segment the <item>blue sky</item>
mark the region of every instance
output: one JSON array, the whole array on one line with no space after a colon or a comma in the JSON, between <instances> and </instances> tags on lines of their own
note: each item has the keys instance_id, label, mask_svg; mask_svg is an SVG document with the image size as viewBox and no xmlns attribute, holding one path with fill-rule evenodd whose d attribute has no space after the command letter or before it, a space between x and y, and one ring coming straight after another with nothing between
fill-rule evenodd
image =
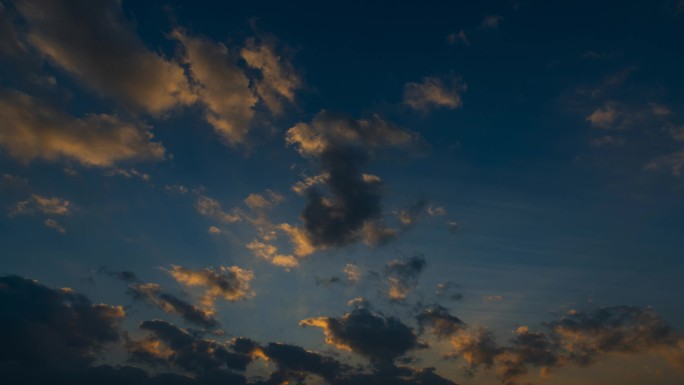
<instances>
[{"instance_id":1,"label":"blue sky","mask_svg":"<svg viewBox=\"0 0 684 385\"><path fill-rule=\"evenodd\" d=\"M228 3L173 1L3 0L0 4L0 220L0 335L11 341L0 355L0 377L14 384L103 381L100 376L142 384L286 384L572 384L679 384L684 379L684 311L680 305L683 286L684 91L684 5L683 1L573 2L509 1L394 4L275 2ZM56 322L66 314L73 323Z\"/></svg>"}]
</instances>

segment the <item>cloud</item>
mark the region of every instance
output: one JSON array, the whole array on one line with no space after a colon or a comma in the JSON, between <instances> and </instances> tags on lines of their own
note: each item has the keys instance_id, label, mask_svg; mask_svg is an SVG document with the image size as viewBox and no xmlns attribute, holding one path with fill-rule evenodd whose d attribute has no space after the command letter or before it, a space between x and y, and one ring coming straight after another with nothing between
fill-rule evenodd
<instances>
[{"instance_id":1,"label":"cloud","mask_svg":"<svg viewBox=\"0 0 684 385\"><path fill-rule=\"evenodd\" d=\"M44 222L45 226L46 226L53 229L58 232L62 234L66 234L66 229L59 224L59 222L53 219L47 218Z\"/></svg>"},{"instance_id":2,"label":"cloud","mask_svg":"<svg viewBox=\"0 0 684 385\"><path fill-rule=\"evenodd\" d=\"M326 338L327 343L339 349L351 351L362 355L370 359L373 364L384 366L389 365L396 359L411 350L420 347L416 336L411 328L402 323L399 319L372 313L364 308L358 308L338 318L327 317L311 318L300 321L301 326L313 326L322 328Z\"/></svg>"},{"instance_id":3,"label":"cloud","mask_svg":"<svg viewBox=\"0 0 684 385\"><path fill-rule=\"evenodd\" d=\"M463 29L462 29L457 33L452 33L448 35L447 36L447 42L451 45L462 45L469 46L470 42L465 33Z\"/></svg>"},{"instance_id":4,"label":"cloud","mask_svg":"<svg viewBox=\"0 0 684 385\"><path fill-rule=\"evenodd\" d=\"M25 215L39 213L46 215L53 215L62 216L72 214L74 206L71 201L56 197L49 198L35 194L33 194L30 199L18 202L11 207L9 214L10 217L18 215Z\"/></svg>"},{"instance_id":5,"label":"cloud","mask_svg":"<svg viewBox=\"0 0 684 385\"><path fill-rule=\"evenodd\" d=\"M484 19L481 24L481 28L486 29L491 28L489 29L494 29L498 28L499 24L503 18L502 16L498 15L489 15L484 18Z\"/></svg>"},{"instance_id":6,"label":"cloud","mask_svg":"<svg viewBox=\"0 0 684 385\"><path fill-rule=\"evenodd\" d=\"M222 223L234 223L241 220L240 216L235 212L229 213L224 211L221 204L216 199L200 194L197 198L195 204L196 210L201 214L216 220Z\"/></svg>"},{"instance_id":7,"label":"cloud","mask_svg":"<svg viewBox=\"0 0 684 385\"><path fill-rule=\"evenodd\" d=\"M218 270L207 268L199 270L191 270L181 266L173 265L169 271L173 278L180 283L187 286L192 287L198 286L204 288L204 294L201 301L206 313L213 316L214 302L218 297L231 302L248 299L254 295L250 287L249 283L253 278L253 272L236 266L228 267L224 266L220 266Z\"/></svg>"},{"instance_id":8,"label":"cloud","mask_svg":"<svg viewBox=\"0 0 684 385\"><path fill-rule=\"evenodd\" d=\"M164 160L165 148L158 142L153 142L149 127L138 123L124 121L115 115L99 114L76 118L68 115L26 94L15 91L0 90L0 115L3 119L3 129L0 133L0 146L4 147L12 157L24 162L40 159L48 161L67 160L74 160L86 166L109 167L121 161Z\"/></svg>"},{"instance_id":9,"label":"cloud","mask_svg":"<svg viewBox=\"0 0 684 385\"><path fill-rule=\"evenodd\" d=\"M114 0L57 0L46 3L38 0L19 0L16 7L27 22L29 27L27 39L41 54L94 90L104 95L114 97L126 105L136 107L153 114L160 114L172 108L193 103L196 97L191 90L182 67L159 54L149 50L136 34L133 24L124 19L120 1Z\"/></svg>"},{"instance_id":10,"label":"cloud","mask_svg":"<svg viewBox=\"0 0 684 385\"><path fill-rule=\"evenodd\" d=\"M403 103L413 109L426 113L435 109L444 108L453 110L462 106L462 93L467 90L467 86L458 77L452 76L446 79L442 79L435 77L424 77L420 83L410 82L404 86Z\"/></svg>"},{"instance_id":11,"label":"cloud","mask_svg":"<svg viewBox=\"0 0 684 385\"><path fill-rule=\"evenodd\" d=\"M59 289L50 288L35 281L12 275L0 277L0 306L3 310L0 319L0 338L3 342L0 348L0 363L13 362L30 366L50 365L54 367L72 367L90 364L105 345L117 342L120 336L119 325L125 314L122 307L94 304L86 297L67 288Z\"/></svg>"},{"instance_id":12,"label":"cloud","mask_svg":"<svg viewBox=\"0 0 684 385\"><path fill-rule=\"evenodd\" d=\"M448 356L463 359L472 369L482 366L493 370L502 381L513 385L519 377L527 373L530 367L536 367L547 373L554 368L570 365L588 366L597 362L606 355L615 353L628 354L653 353L659 354L680 366L684 361L684 339L668 324L650 309L627 306L606 307L587 312L571 311L563 318L543 324L545 331L532 331L526 326L517 327L508 345L501 345L496 342L492 332L482 327L468 325L456 317L449 314L445 308L437 306L426 310L417 318L422 330L429 329L440 338L447 338L455 349Z\"/></svg>"},{"instance_id":13,"label":"cloud","mask_svg":"<svg viewBox=\"0 0 684 385\"><path fill-rule=\"evenodd\" d=\"M461 285L451 281L447 281L438 283L435 291L435 295L439 297L443 297L447 298L451 300L462 300L463 296L460 291Z\"/></svg>"},{"instance_id":14,"label":"cloud","mask_svg":"<svg viewBox=\"0 0 684 385\"><path fill-rule=\"evenodd\" d=\"M176 39L183 45L184 61L190 68L190 73L198 88L197 92L200 100L205 106L205 119L216 131L231 144L243 143L249 130L255 114L254 108L258 100L249 86L250 81L244 72L237 64L237 54L229 50L225 45L202 38L189 36L180 30L175 30L172 35Z\"/></svg>"},{"instance_id":15,"label":"cloud","mask_svg":"<svg viewBox=\"0 0 684 385\"><path fill-rule=\"evenodd\" d=\"M669 168L673 176L681 176L684 168L684 151L678 151L668 155L662 156L652 160L644 166L644 169L653 171L658 170L662 168Z\"/></svg>"},{"instance_id":16,"label":"cloud","mask_svg":"<svg viewBox=\"0 0 684 385\"><path fill-rule=\"evenodd\" d=\"M277 115L281 114L283 109L283 102L294 103L295 97L295 92L301 87L302 83L299 76L294 69L290 61L282 55L276 52L274 41L264 41L258 44L255 39L249 39L245 47L241 49L240 56L246 61L247 65L259 71L261 76L255 80L255 89L256 93L271 112L272 114Z\"/></svg>"},{"instance_id":17,"label":"cloud","mask_svg":"<svg viewBox=\"0 0 684 385\"><path fill-rule=\"evenodd\" d=\"M388 278L389 286L389 290L387 294L392 301L400 301L406 299L411 290L418 285L418 278L426 266L427 262L423 256L416 256L405 260L393 260L387 263L385 270L385 274Z\"/></svg>"},{"instance_id":18,"label":"cloud","mask_svg":"<svg viewBox=\"0 0 684 385\"><path fill-rule=\"evenodd\" d=\"M298 256L305 256L316 250L332 247L339 247L364 238L369 242L379 241L391 234L391 230L384 231L380 222L382 214L380 185L376 178L365 178L360 169L376 151L386 149L396 149L409 150L415 147L420 141L416 135L393 125L376 116L369 119L356 120L322 110L310 123L299 123L287 131L286 136L287 143L296 147L301 155L315 162L325 177L319 179L319 183L309 184L301 188L307 199L302 215L303 224L301 228L288 225L281 225L281 229L289 235Z\"/></svg>"},{"instance_id":19,"label":"cloud","mask_svg":"<svg viewBox=\"0 0 684 385\"><path fill-rule=\"evenodd\" d=\"M266 190L267 197L261 194L255 193L250 194L244 201L245 205L249 207L252 210L257 212L267 210L280 203L284 201L284 197L276 192L271 190Z\"/></svg>"},{"instance_id":20,"label":"cloud","mask_svg":"<svg viewBox=\"0 0 684 385\"><path fill-rule=\"evenodd\" d=\"M128 341L127 346L132 361L158 365L163 365L184 370L193 373L204 373L211 370L230 369L244 371L251 358L246 355L229 351L225 345L215 341L201 338L181 328L162 320L151 320L140 323L140 329L148 333L147 337L138 341Z\"/></svg>"},{"instance_id":21,"label":"cloud","mask_svg":"<svg viewBox=\"0 0 684 385\"><path fill-rule=\"evenodd\" d=\"M184 320L189 323L208 329L212 329L218 327L218 321L209 313L181 299L174 295L162 290L160 285L155 283L150 283L134 282L129 285L128 292L135 299L144 301L170 314L177 314Z\"/></svg>"}]
</instances>

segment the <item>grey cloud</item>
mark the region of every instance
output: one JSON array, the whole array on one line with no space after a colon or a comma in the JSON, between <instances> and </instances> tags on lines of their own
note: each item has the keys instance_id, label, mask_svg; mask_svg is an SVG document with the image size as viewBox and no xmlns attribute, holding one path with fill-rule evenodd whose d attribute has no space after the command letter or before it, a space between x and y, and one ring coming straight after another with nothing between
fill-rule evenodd
<instances>
[{"instance_id":1,"label":"grey cloud","mask_svg":"<svg viewBox=\"0 0 684 385\"><path fill-rule=\"evenodd\" d=\"M181 328L162 320L154 320L150 321L142 321L140 329L149 333L143 340L127 342L132 361L172 367L195 373L202 373L210 370L221 369L231 369L244 371L251 358L243 354L231 352L223 344L196 336Z\"/></svg>"},{"instance_id":2,"label":"grey cloud","mask_svg":"<svg viewBox=\"0 0 684 385\"><path fill-rule=\"evenodd\" d=\"M393 361L411 350L421 347L412 329L396 318L375 314L364 308L358 308L338 318L324 317L305 319L299 323L304 326L314 326L322 328L326 337L326 342L338 348L350 350L369 358L374 365L383 366L391 366Z\"/></svg>"},{"instance_id":3,"label":"grey cloud","mask_svg":"<svg viewBox=\"0 0 684 385\"><path fill-rule=\"evenodd\" d=\"M59 289L50 288L35 281L16 276L0 276L0 306L3 310L0 316L0 338L3 342L0 348L0 363L11 362L32 366L49 365L56 367L73 367L86 365L94 361L97 355L106 344L118 342L120 336L119 323L125 314L122 307L94 304L86 297L67 288Z\"/></svg>"}]
</instances>

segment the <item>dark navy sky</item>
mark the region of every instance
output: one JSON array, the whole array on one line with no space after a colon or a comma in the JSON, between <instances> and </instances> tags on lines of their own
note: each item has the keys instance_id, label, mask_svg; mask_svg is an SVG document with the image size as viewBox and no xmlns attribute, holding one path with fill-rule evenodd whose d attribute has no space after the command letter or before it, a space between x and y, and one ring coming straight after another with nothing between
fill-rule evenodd
<instances>
[{"instance_id":1,"label":"dark navy sky","mask_svg":"<svg viewBox=\"0 0 684 385\"><path fill-rule=\"evenodd\" d=\"M44 383L41 374L59 383L99 382L106 364L111 377L140 384L289 383L324 384L680 384L684 378L684 280L684 181L684 2L672 0L611 2L549 2L537 1L358 3L67 0L1 0L0 13L0 336L11 341L0 355L0 376L13 384ZM79 330L78 319L93 327L92 336L67 337ZM32 328L48 331L38 344ZM70 326L54 321L67 314ZM230 366L233 359L250 363Z\"/></svg>"}]
</instances>

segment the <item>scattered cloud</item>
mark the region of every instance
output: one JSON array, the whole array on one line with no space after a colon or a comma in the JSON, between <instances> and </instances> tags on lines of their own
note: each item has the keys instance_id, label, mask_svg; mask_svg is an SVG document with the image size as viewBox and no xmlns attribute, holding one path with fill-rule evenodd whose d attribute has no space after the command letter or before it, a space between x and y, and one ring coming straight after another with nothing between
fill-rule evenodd
<instances>
[{"instance_id":1,"label":"scattered cloud","mask_svg":"<svg viewBox=\"0 0 684 385\"><path fill-rule=\"evenodd\" d=\"M12 217L18 215L28 215L38 213L45 215L51 215L62 216L71 214L73 212L74 206L72 202L58 197L50 197L50 198L35 194L33 194L28 200L18 202L12 206L9 212L9 216Z\"/></svg>"},{"instance_id":2,"label":"scattered cloud","mask_svg":"<svg viewBox=\"0 0 684 385\"><path fill-rule=\"evenodd\" d=\"M447 36L447 40L448 44L453 45L461 45L468 46L471 44L469 39L467 37L463 29L462 29L457 33L452 33L448 35Z\"/></svg>"},{"instance_id":3,"label":"scattered cloud","mask_svg":"<svg viewBox=\"0 0 684 385\"><path fill-rule=\"evenodd\" d=\"M199 194L196 200L195 205L196 210L201 214L218 221L221 223L232 223L239 222L242 218L234 211L229 213L223 210L222 206L216 199L200 194Z\"/></svg>"},{"instance_id":4,"label":"scattered cloud","mask_svg":"<svg viewBox=\"0 0 684 385\"><path fill-rule=\"evenodd\" d=\"M202 338L192 334L185 330L165 321L159 320L142 321L139 328L149 334L143 340L131 340L127 342L127 347L131 357L131 361L156 365L161 365L199 374L214 370L231 369L244 371L251 358L246 355L229 351L225 345L215 341Z\"/></svg>"},{"instance_id":5,"label":"scattered cloud","mask_svg":"<svg viewBox=\"0 0 684 385\"><path fill-rule=\"evenodd\" d=\"M400 301L405 300L411 290L417 287L419 277L427 265L427 262L424 257L419 255L405 260L393 260L387 263L385 267L385 274L387 277L389 285L389 290L387 294L390 299L394 301Z\"/></svg>"},{"instance_id":6,"label":"scattered cloud","mask_svg":"<svg viewBox=\"0 0 684 385\"><path fill-rule=\"evenodd\" d=\"M325 317L311 318L300 321L301 326L313 326L322 328L326 338L326 343L343 350L352 351L368 358L372 363L382 366L391 365L393 361L409 351L421 347L412 329L404 324L397 318L375 314L364 308L358 308L338 318Z\"/></svg>"},{"instance_id":7,"label":"scattered cloud","mask_svg":"<svg viewBox=\"0 0 684 385\"><path fill-rule=\"evenodd\" d=\"M295 102L295 93L302 85L301 79L288 59L283 55L276 52L274 39L267 39L258 44L256 39L249 39L245 47L241 49L240 56L246 61L247 65L259 71L261 76L255 80L255 92L273 114L278 115L282 113L284 101L291 104Z\"/></svg>"},{"instance_id":8,"label":"scattered cloud","mask_svg":"<svg viewBox=\"0 0 684 385\"><path fill-rule=\"evenodd\" d=\"M54 230L62 234L66 234L66 229L62 226L61 226L59 222L53 219L49 218L44 221L45 226Z\"/></svg>"},{"instance_id":9,"label":"scattered cloud","mask_svg":"<svg viewBox=\"0 0 684 385\"><path fill-rule=\"evenodd\" d=\"M58 0L47 3L36 0L21 0L15 5L29 26L27 38L30 44L53 63L72 75L88 87L103 95L114 97L126 105L139 108L152 114L160 114L175 107L193 103L196 98L180 65L148 49L136 34L133 24L124 18L120 1L114 0Z\"/></svg>"},{"instance_id":10,"label":"scattered cloud","mask_svg":"<svg viewBox=\"0 0 684 385\"><path fill-rule=\"evenodd\" d=\"M503 17L499 15L489 15L484 18L484 19L481 24L481 28L486 29L494 29L498 28L500 23L503 19Z\"/></svg>"},{"instance_id":11,"label":"scattered cloud","mask_svg":"<svg viewBox=\"0 0 684 385\"><path fill-rule=\"evenodd\" d=\"M217 270L210 268L206 268L199 270L191 270L181 266L173 265L169 271L172 277L180 283L189 287L202 287L204 290L204 294L201 300L205 312L212 316L214 312L214 304L217 297L231 302L248 299L254 295L250 287L250 282L254 276L252 271L235 266L230 267L220 266Z\"/></svg>"},{"instance_id":12,"label":"scattered cloud","mask_svg":"<svg viewBox=\"0 0 684 385\"><path fill-rule=\"evenodd\" d=\"M435 77L424 77L420 83L410 82L404 86L403 103L413 109L425 113L435 109L444 108L453 110L462 106L462 95L467 89L467 87L460 78L452 75L452 76L442 79Z\"/></svg>"},{"instance_id":13,"label":"scattered cloud","mask_svg":"<svg viewBox=\"0 0 684 385\"><path fill-rule=\"evenodd\" d=\"M184 61L190 68L190 73L198 88L197 93L200 100L205 106L205 119L216 131L220 135L231 144L243 143L249 130L255 113L254 108L258 100L249 87L249 80L242 69L237 64L237 53L231 51L223 44L214 42L204 38L189 36L180 30L175 30L172 35L176 39L183 45Z\"/></svg>"},{"instance_id":14,"label":"scattered cloud","mask_svg":"<svg viewBox=\"0 0 684 385\"><path fill-rule=\"evenodd\" d=\"M163 160L165 156L165 148L158 142L154 142L148 126L138 123L125 121L114 115L101 114L75 118L22 92L2 90L0 94L0 114L3 118L3 129L0 133L0 146L5 148L12 157L24 162L40 159L48 161L74 160L85 166L110 167L116 163L126 161Z\"/></svg>"}]
</instances>

